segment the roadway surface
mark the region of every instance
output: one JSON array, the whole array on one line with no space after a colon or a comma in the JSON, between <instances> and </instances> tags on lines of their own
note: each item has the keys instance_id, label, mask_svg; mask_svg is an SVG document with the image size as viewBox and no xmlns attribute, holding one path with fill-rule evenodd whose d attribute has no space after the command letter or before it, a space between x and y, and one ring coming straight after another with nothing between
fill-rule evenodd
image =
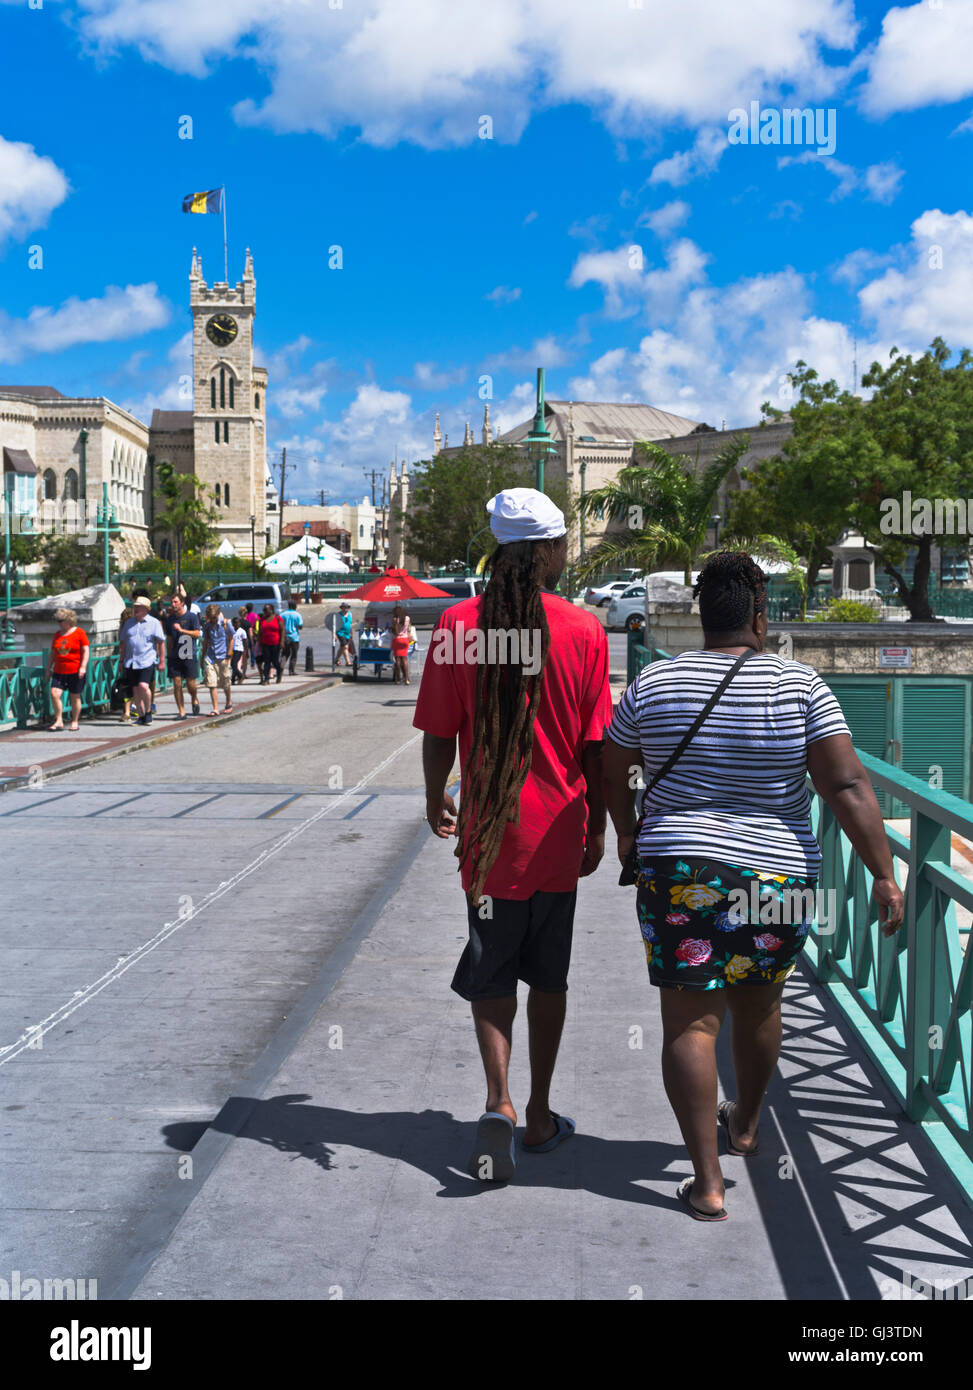
<instances>
[{"instance_id":1,"label":"roadway surface","mask_svg":"<svg viewBox=\"0 0 973 1390\"><path fill-rule=\"evenodd\" d=\"M788 987L787 1042L759 1161L727 1160L731 1221L718 1228L692 1224L672 1195L688 1164L658 1078L659 1023L630 899L609 863L581 891L568 1022L554 1105L578 1119L579 1135L551 1156L522 1158L509 1188L483 1188L462 1172L483 1088L468 1009L447 987L466 929L454 858L424 827L419 734L411 726L416 689L363 681L322 690L266 713L0 796L6 873L0 943L6 967L0 989L0 1267L27 1277L97 1279L100 1297L163 1298L511 1298L661 1297L872 1298L904 1273L955 1281L973 1275L973 1223L919 1132L905 1121L814 984L796 977ZM513 1073L516 1099L524 1101L525 1039L518 1019ZM617 696L624 639L612 638Z\"/></svg>"}]
</instances>

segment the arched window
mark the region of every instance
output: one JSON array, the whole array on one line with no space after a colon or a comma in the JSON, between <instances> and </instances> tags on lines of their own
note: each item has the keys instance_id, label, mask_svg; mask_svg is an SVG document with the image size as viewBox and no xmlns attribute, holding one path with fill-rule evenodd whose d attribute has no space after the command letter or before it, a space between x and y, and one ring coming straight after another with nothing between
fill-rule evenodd
<instances>
[{"instance_id":1,"label":"arched window","mask_svg":"<svg viewBox=\"0 0 973 1390\"><path fill-rule=\"evenodd\" d=\"M260 409L260 396L259 392L255 392L255 409L258 410Z\"/></svg>"},{"instance_id":2,"label":"arched window","mask_svg":"<svg viewBox=\"0 0 973 1390\"><path fill-rule=\"evenodd\" d=\"M65 475L63 496L65 500L78 500L78 474L73 468L69 468Z\"/></svg>"},{"instance_id":3,"label":"arched window","mask_svg":"<svg viewBox=\"0 0 973 1390\"><path fill-rule=\"evenodd\" d=\"M224 486L224 505L229 507L230 503L230 492L229 485L227 482Z\"/></svg>"},{"instance_id":4,"label":"arched window","mask_svg":"<svg viewBox=\"0 0 973 1390\"><path fill-rule=\"evenodd\" d=\"M220 407L225 408L225 370L222 366L220 369Z\"/></svg>"},{"instance_id":5,"label":"arched window","mask_svg":"<svg viewBox=\"0 0 973 1390\"><path fill-rule=\"evenodd\" d=\"M230 409L234 409L234 379L232 375L229 378L229 405Z\"/></svg>"},{"instance_id":6,"label":"arched window","mask_svg":"<svg viewBox=\"0 0 973 1390\"><path fill-rule=\"evenodd\" d=\"M228 434L228 421L224 421L223 432L223 441L228 442L229 435Z\"/></svg>"},{"instance_id":7,"label":"arched window","mask_svg":"<svg viewBox=\"0 0 973 1390\"><path fill-rule=\"evenodd\" d=\"M219 483L216 483L214 489L215 502L218 507L221 503L221 488Z\"/></svg>"},{"instance_id":8,"label":"arched window","mask_svg":"<svg viewBox=\"0 0 973 1390\"><path fill-rule=\"evenodd\" d=\"M211 390L211 409L216 409L216 384L215 377L213 377L210 382Z\"/></svg>"},{"instance_id":9,"label":"arched window","mask_svg":"<svg viewBox=\"0 0 973 1390\"><path fill-rule=\"evenodd\" d=\"M220 441L219 424L219 420L214 423L214 428L215 442L218 444Z\"/></svg>"},{"instance_id":10,"label":"arched window","mask_svg":"<svg viewBox=\"0 0 973 1390\"><path fill-rule=\"evenodd\" d=\"M44 500L56 500L57 494L57 485L55 473L52 469L48 469L44 472L43 479L43 496Z\"/></svg>"}]
</instances>

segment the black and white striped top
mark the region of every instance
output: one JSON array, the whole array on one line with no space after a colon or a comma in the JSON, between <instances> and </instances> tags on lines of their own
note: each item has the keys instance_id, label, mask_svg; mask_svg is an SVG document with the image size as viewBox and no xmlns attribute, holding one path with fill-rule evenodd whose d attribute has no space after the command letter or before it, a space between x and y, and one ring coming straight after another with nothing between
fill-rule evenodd
<instances>
[{"instance_id":1,"label":"black and white striped top","mask_svg":"<svg viewBox=\"0 0 973 1390\"><path fill-rule=\"evenodd\" d=\"M814 878L819 872L822 855L810 828L806 745L824 737L850 732L836 697L812 667L763 652L745 662L671 771L660 781L647 798L638 847L642 856L706 855L754 869ZM728 652L696 650L647 665L619 700L607 736L620 746L641 750L646 785L671 754L736 658Z\"/></svg>"}]
</instances>

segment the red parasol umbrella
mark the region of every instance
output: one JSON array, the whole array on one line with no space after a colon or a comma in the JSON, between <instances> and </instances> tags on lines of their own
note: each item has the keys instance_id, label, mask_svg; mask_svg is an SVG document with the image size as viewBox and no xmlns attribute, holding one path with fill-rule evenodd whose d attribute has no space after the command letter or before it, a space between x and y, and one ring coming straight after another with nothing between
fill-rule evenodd
<instances>
[{"instance_id":1,"label":"red parasol umbrella","mask_svg":"<svg viewBox=\"0 0 973 1390\"><path fill-rule=\"evenodd\" d=\"M343 599L359 599L374 602L389 601L393 602L425 597L451 597L446 592L411 576L403 569L391 568L378 578L369 581L358 588L343 595Z\"/></svg>"}]
</instances>

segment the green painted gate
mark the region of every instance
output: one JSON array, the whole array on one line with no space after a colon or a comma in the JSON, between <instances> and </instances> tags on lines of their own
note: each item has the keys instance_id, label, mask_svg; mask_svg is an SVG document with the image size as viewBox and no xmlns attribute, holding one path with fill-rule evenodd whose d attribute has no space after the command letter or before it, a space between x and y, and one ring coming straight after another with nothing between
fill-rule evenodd
<instances>
[{"instance_id":1,"label":"green painted gate","mask_svg":"<svg viewBox=\"0 0 973 1390\"><path fill-rule=\"evenodd\" d=\"M918 778L930 786L970 800L971 689L973 677L903 676L823 676L841 704L855 747ZM875 788L883 816L903 818L909 815L906 805L883 789Z\"/></svg>"}]
</instances>

